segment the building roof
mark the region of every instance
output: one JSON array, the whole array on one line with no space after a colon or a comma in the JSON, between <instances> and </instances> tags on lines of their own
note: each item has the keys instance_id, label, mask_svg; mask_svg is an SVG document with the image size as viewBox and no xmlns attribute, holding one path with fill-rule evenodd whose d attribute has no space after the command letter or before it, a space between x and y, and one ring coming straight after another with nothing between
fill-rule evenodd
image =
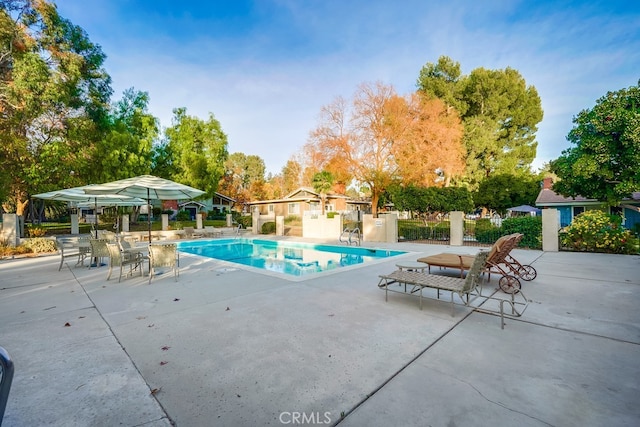
<instances>
[{"instance_id":1,"label":"building roof","mask_svg":"<svg viewBox=\"0 0 640 427\"><path fill-rule=\"evenodd\" d=\"M283 198L278 199L251 201L246 204L250 205L283 203L298 202L320 202L320 194L307 187L300 187L290 193ZM344 198L348 200L350 197L339 194L330 193L326 195L327 200Z\"/></svg>"},{"instance_id":2,"label":"building roof","mask_svg":"<svg viewBox=\"0 0 640 427\"><path fill-rule=\"evenodd\" d=\"M566 197L556 193L552 190L547 188L542 188L535 202L536 206L566 205L589 204L599 204L604 203L598 200L586 198L581 196L571 197ZM634 192L631 199L626 199L624 200L640 201L640 192Z\"/></svg>"},{"instance_id":3,"label":"building roof","mask_svg":"<svg viewBox=\"0 0 640 427\"><path fill-rule=\"evenodd\" d=\"M235 199L220 193L216 192L215 191L215 196L219 197L235 203L236 201Z\"/></svg>"},{"instance_id":4,"label":"building roof","mask_svg":"<svg viewBox=\"0 0 640 427\"><path fill-rule=\"evenodd\" d=\"M598 201L593 199L589 199L581 196L571 197L566 197L556 193L552 190L543 188L540 192L535 202L536 206L553 205L561 204L564 205L571 204L588 202L589 203L602 203Z\"/></svg>"}]
</instances>

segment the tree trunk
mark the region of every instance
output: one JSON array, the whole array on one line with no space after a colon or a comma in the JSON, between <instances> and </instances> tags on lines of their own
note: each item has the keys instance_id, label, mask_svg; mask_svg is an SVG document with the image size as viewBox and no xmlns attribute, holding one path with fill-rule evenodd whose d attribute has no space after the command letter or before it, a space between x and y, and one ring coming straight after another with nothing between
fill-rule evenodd
<instances>
[{"instance_id":1,"label":"tree trunk","mask_svg":"<svg viewBox=\"0 0 640 427\"><path fill-rule=\"evenodd\" d=\"M20 236L24 238L24 217L26 209L29 203L29 199L28 198L22 202L20 197L19 197L17 198L16 199L16 213L18 217L20 228Z\"/></svg>"},{"instance_id":2,"label":"tree trunk","mask_svg":"<svg viewBox=\"0 0 640 427\"><path fill-rule=\"evenodd\" d=\"M379 199L379 196L377 192L373 191L372 194L371 198L372 208L372 214L374 218L377 218L377 207Z\"/></svg>"}]
</instances>

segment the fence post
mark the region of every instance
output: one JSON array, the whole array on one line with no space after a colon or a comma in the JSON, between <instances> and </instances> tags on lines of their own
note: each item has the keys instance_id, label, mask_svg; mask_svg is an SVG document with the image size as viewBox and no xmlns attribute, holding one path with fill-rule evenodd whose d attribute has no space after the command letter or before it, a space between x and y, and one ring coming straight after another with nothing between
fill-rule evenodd
<instances>
[{"instance_id":1,"label":"fence post","mask_svg":"<svg viewBox=\"0 0 640 427\"><path fill-rule=\"evenodd\" d=\"M8 214L3 214L2 233L2 240L5 240L10 247L14 247L20 245L20 229L19 218L17 214Z\"/></svg>"},{"instance_id":2,"label":"fence post","mask_svg":"<svg viewBox=\"0 0 640 427\"><path fill-rule=\"evenodd\" d=\"M79 222L78 213L74 212L70 214L71 230L71 234L75 235L79 234Z\"/></svg>"},{"instance_id":3,"label":"fence post","mask_svg":"<svg viewBox=\"0 0 640 427\"><path fill-rule=\"evenodd\" d=\"M464 226L464 212L458 211L453 211L449 213L450 229L450 246L463 246Z\"/></svg>"},{"instance_id":4,"label":"fence post","mask_svg":"<svg viewBox=\"0 0 640 427\"><path fill-rule=\"evenodd\" d=\"M276 222L275 220L276 228L276 236L284 236L285 226L284 221L285 217L283 216L276 216Z\"/></svg>"},{"instance_id":5,"label":"fence post","mask_svg":"<svg viewBox=\"0 0 640 427\"><path fill-rule=\"evenodd\" d=\"M554 208L547 208L542 210L542 250L550 252L559 252L559 247L558 231L559 229L559 219L558 210Z\"/></svg>"}]
</instances>

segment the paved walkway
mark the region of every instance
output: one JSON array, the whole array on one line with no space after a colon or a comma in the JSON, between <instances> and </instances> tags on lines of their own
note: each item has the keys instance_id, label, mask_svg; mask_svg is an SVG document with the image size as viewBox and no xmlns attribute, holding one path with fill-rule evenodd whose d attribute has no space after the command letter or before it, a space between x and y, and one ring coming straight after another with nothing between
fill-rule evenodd
<instances>
[{"instance_id":1,"label":"paved walkway","mask_svg":"<svg viewBox=\"0 0 640 427\"><path fill-rule=\"evenodd\" d=\"M58 256L0 261L0 344L12 355L16 369L3 426L253 426L276 425L405 426L630 426L640 423L640 256L515 251L516 259L536 266L539 278L523 287L531 303L522 318L508 320L503 331L498 317L456 306L453 317L448 303L426 299L421 312L416 298L391 293L387 303L377 285L378 275L392 271L396 262L447 251L468 252L475 248L403 244L373 246L412 251L402 257L302 280L292 280L194 256L182 255L179 282L164 274L150 284L141 277L106 281L106 268L74 268L72 261L58 272Z\"/></svg>"}]
</instances>

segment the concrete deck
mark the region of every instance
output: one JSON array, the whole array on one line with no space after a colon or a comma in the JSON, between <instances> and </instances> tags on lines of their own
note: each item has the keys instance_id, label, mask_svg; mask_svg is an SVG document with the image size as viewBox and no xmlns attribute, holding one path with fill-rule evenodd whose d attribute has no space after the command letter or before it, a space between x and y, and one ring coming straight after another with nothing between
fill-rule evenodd
<instances>
[{"instance_id":1,"label":"concrete deck","mask_svg":"<svg viewBox=\"0 0 640 427\"><path fill-rule=\"evenodd\" d=\"M498 317L456 306L453 317L447 301L424 300L422 312L415 297L390 293L388 303L378 285L378 275L393 271L397 262L448 251L467 253L478 249L408 244L371 244L367 246L412 251L400 257L301 280L291 280L218 261L182 254L179 280L175 283L171 274L161 275L148 286L146 276L106 281L107 268L74 268L72 260L58 272L59 256L0 261L0 343L15 360L15 376L2 426L251 426L282 425L399 426L623 426L640 425L640 256L513 251L517 260L536 266L538 278L522 286L531 303L522 318L508 320L503 331ZM488 291L497 283L494 277Z\"/></svg>"}]
</instances>

